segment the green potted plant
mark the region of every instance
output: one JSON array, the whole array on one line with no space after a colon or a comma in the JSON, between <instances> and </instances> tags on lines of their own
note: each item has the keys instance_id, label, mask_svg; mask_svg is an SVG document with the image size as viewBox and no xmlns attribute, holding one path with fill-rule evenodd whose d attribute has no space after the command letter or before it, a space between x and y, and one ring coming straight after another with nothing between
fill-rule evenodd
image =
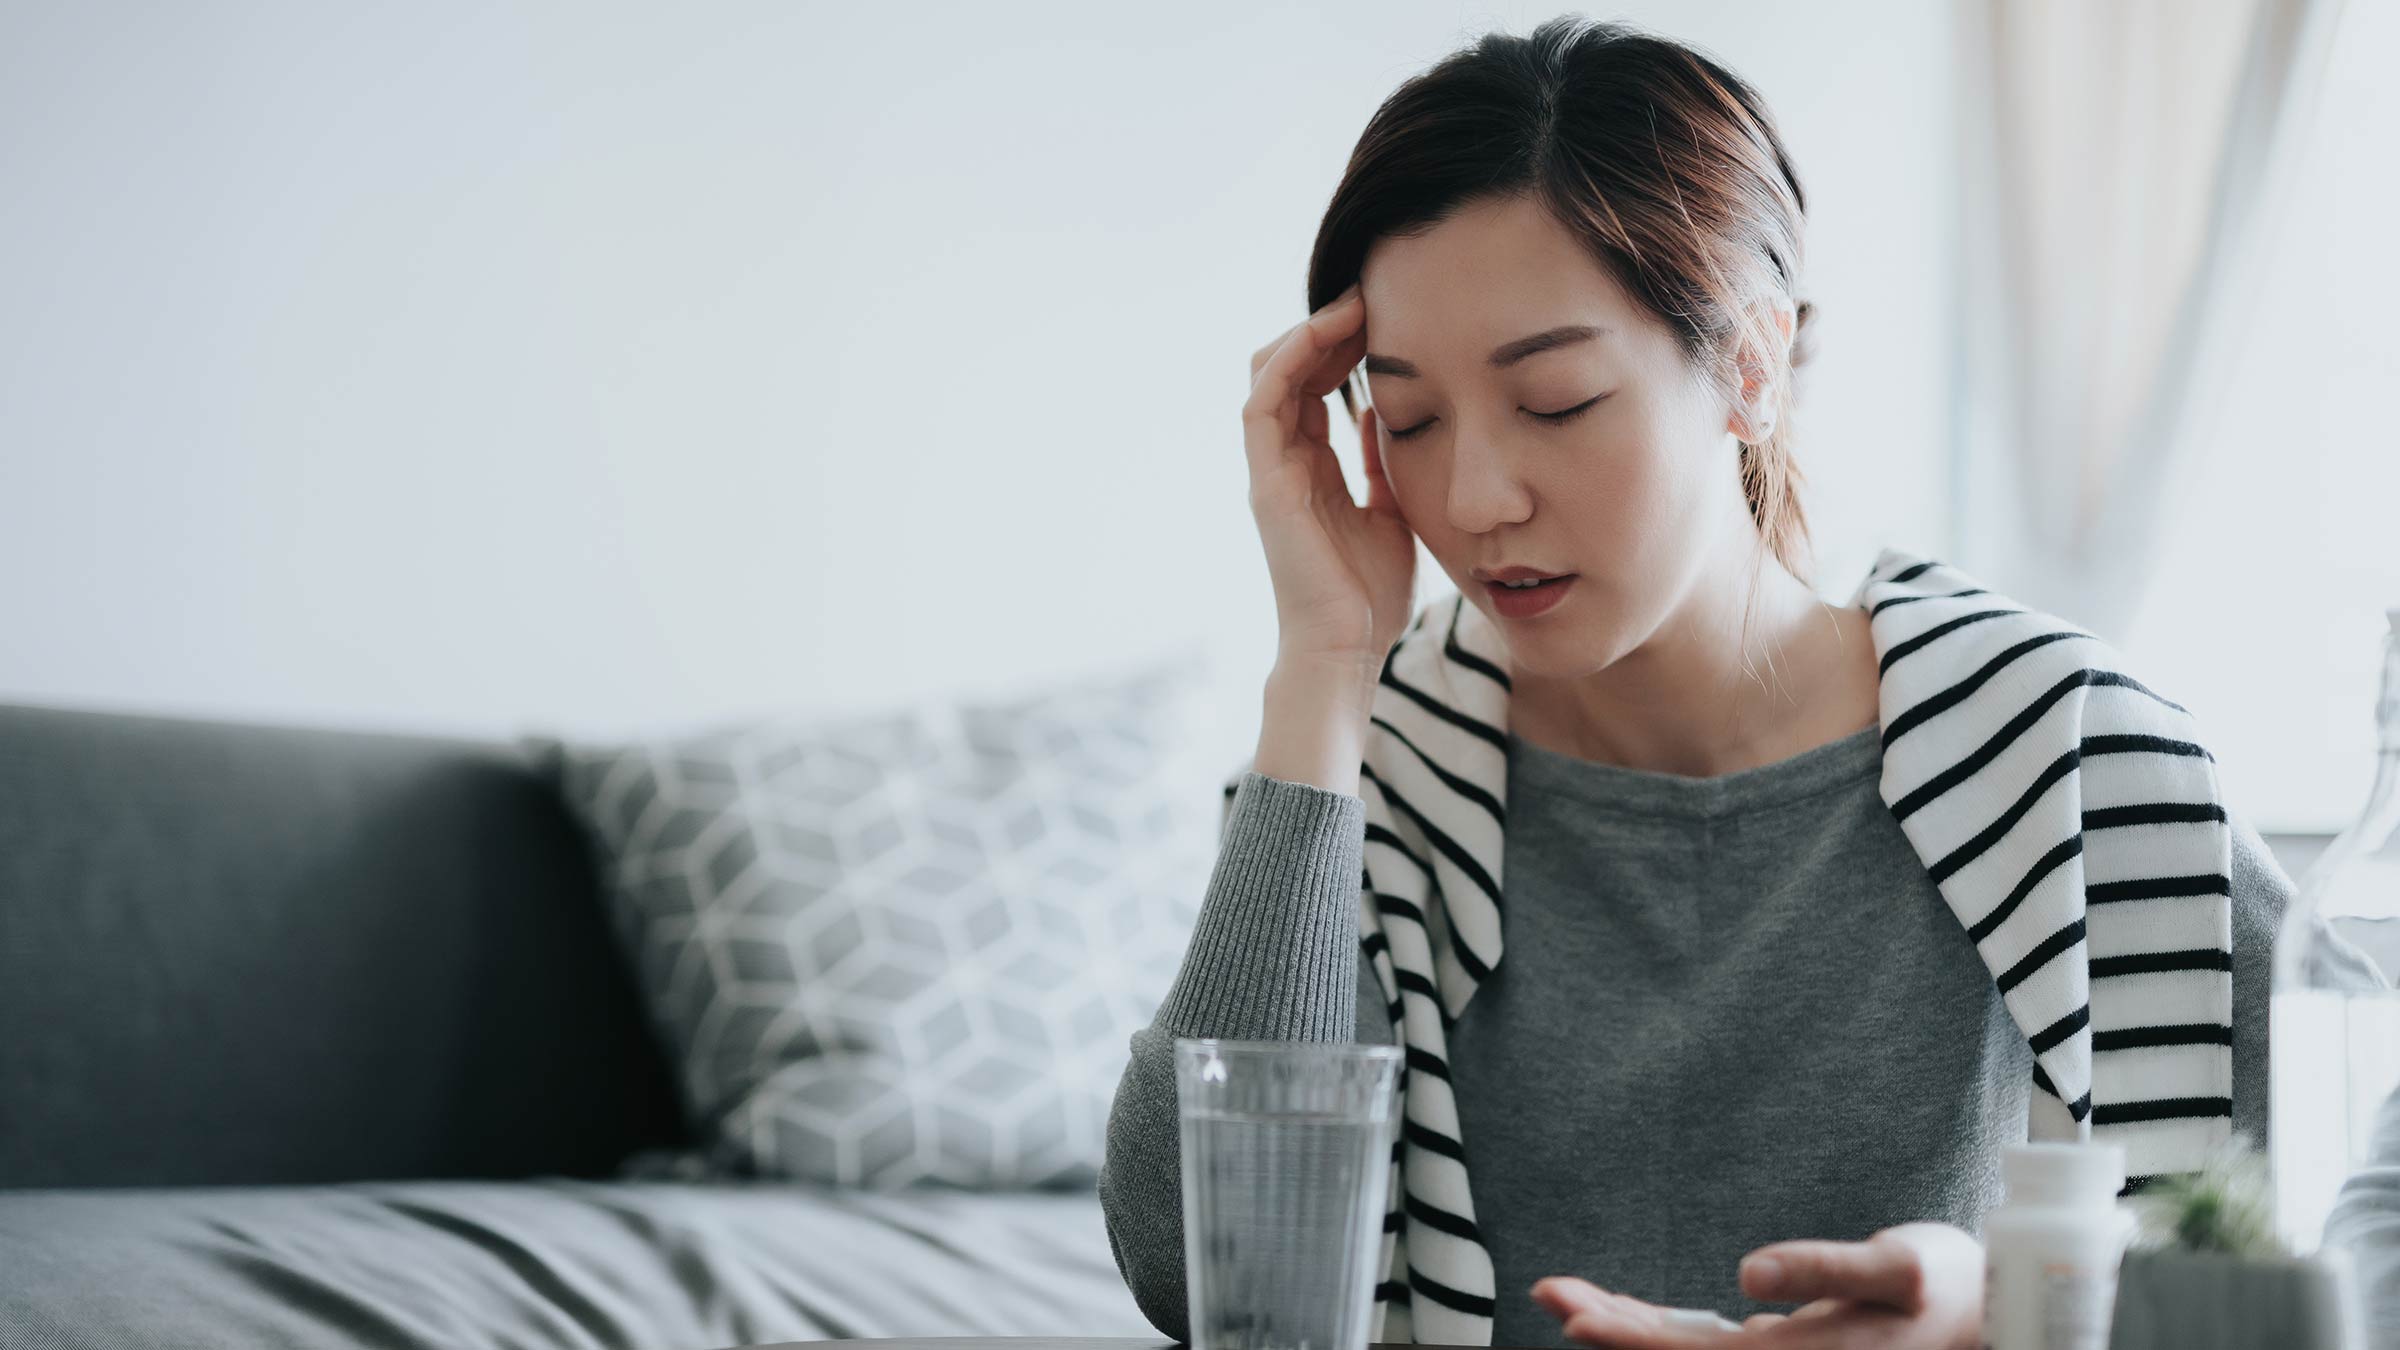
<instances>
[{"instance_id":1,"label":"green potted plant","mask_svg":"<svg viewBox=\"0 0 2400 1350\"><path fill-rule=\"evenodd\" d=\"M2352 1274L2345 1253L2334 1250L2296 1257L2277 1235L2267 1163L2238 1133L2195 1173L2161 1178L2130 1200L2140 1227L2120 1267L2109 1347L2114 1350L2356 1350L2362 1345Z\"/></svg>"}]
</instances>

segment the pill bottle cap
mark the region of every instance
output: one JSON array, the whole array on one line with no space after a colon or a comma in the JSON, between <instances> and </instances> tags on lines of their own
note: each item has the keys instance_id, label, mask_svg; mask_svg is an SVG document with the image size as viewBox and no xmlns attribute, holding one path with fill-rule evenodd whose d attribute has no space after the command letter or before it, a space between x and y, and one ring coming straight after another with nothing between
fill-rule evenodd
<instances>
[{"instance_id":1,"label":"pill bottle cap","mask_svg":"<svg viewBox=\"0 0 2400 1350\"><path fill-rule=\"evenodd\" d=\"M2121 1145L2087 1142L2037 1142L2009 1146L2003 1154L2003 1172L2009 1204L2072 1205L2111 1204L2125 1182L2125 1158Z\"/></svg>"}]
</instances>

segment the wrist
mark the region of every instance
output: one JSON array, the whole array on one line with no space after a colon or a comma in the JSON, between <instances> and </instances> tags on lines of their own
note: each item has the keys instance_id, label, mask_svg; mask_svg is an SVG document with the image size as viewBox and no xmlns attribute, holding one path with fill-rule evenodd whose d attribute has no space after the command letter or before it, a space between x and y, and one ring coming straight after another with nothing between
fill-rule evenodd
<instances>
[{"instance_id":1,"label":"wrist","mask_svg":"<svg viewBox=\"0 0 2400 1350\"><path fill-rule=\"evenodd\" d=\"M1266 682L1269 703L1282 702L1319 706L1333 705L1354 714L1363 728L1380 675L1381 661L1362 657L1298 655L1279 653Z\"/></svg>"},{"instance_id":2,"label":"wrist","mask_svg":"<svg viewBox=\"0 0 2400 1350\"><path fill-rule=\"evenodd\" d=\"M1359 796L1359 773L1374 685L1372 669L1363 673L1353 663L1279 662L1265 686L1259 747L1252 768L1266 776Z\"/></svg>"}]
</instances>

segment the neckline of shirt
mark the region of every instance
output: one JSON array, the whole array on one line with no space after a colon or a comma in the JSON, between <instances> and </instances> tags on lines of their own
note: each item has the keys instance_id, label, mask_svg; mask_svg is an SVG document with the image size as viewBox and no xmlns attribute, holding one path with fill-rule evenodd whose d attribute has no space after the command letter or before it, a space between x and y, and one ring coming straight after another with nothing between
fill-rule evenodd
<instances>
[{"instance_id":1,"label":"neckline of shirt","mask_svg":"<svg viewBox=\"0 0 2400 1350\"><path fill-rule=\"evenodd\" d=\"M1719 816L1789 803L1865 779L1881 777L1881 726L1876 724L1776 761L1721 775L1697 777L1588 760L1535 745L1510 730L1506 736L1511 799L1522 789L1566 795L1592 806L1654 814L1700 817Z\"/></svg>"}]
</instances>

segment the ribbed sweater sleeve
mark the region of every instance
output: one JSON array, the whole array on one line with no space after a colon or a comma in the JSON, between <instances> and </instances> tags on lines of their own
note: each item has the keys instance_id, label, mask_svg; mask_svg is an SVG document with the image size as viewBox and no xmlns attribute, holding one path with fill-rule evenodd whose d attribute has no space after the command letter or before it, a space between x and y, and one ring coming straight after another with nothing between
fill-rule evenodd
<instances>
[{"instance_id":1,"label":"ribbed sweater sleeve","mask_svg":"<svg viewBox=\"0 0 2400 1350\"><path fill-rule=\"evenodd\" d=\"M1115 1260L1140 1309L1163 1335L1188 1340L1180 1178L1180 1143L1173 1041L1181 1036L1323 1042L1392 1041L1389 1017L1359 948L1358 908L1366 810L1361 798L1246 771L1224 821L1217 858L1181 966L1148 1027L1132 1034L1129 1062L1112 1103L1097 1189Z\"/></svg>"},{"instance_id":2,"label":"ribbed sweater sleeve","mask_svg":"<svg viewBox=\"0 0 2400 1350\"><path fill-rule=\"evenodd\" d=\"M2231 913L2232 922L2233 1082L2232 1129L2246 1134L2262 1153L2269 1145L2269 1020L2275 940L2296 888L2264 840L2241 813L2229 810L2229 828L2232 836Z\"/></svg>"}]
</instances>

